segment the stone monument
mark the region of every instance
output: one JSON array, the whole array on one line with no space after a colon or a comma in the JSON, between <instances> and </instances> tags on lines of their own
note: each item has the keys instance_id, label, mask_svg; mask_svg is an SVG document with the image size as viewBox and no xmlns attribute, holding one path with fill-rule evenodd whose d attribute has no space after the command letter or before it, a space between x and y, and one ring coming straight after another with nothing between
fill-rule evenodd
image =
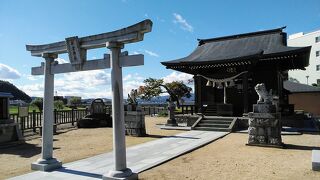
<instances>
[{"instance_id":1,"label":"stone monument","mask_svg":"<svg viewBox=\"0 0 320 180\"><path fill-rule=\"evenodd\" d=\"M145 119L145 115L142 111L140 107L138 107L138 103L137 99L138 95L139 94L137 89L132 89L130 93L128 96L127 103L128 101L127 110L125 113L125 129L126 135L135 136L139 137L146 136Z\"/></svg>"},{"instance_id":2,"label":"stone monument","mask_svg":"<svg viewBox=\"0 0 320 180\"><path fill-rule=\"evenodd\" d=\"M248 130L249 136L248 143L247 145L263 146L274 147L282 147L283 145L281 137L281 120L280 114L276 110L276 106L272 104L272 90L269 92L267 91L264 83L256 84L255 89L259 97L257 104L253 104L253 112L248 113L249 121L249 126Z\"/></svg>"},{"instance_id":3,"label":"stone monument","mask_svg":"<svg viewBox=\"0 0 320 180\"><path fill-rule=\"evenodd\" d=\"M21 132L17 123L15 123L13 119L10 119L9 114L9 98L13 97L11 94L11 93L0 92L0 143L5 143L15 141L23 141L23 137Z\"/></svg>"},{"instance_id":4,"label":"stone monument","mask_svg":"<svg viewBox=\"0 0 320 180\"><path fill-rule=\"evenodd\" d=\"M80 128L86 128L105 127L112 127L112 119L110 115L111 114L107 114L105 106L105 103L102 101L104 100L99 98L93 100L90 106L90 114L87 115L77 120L77 127Z\"/></svg>"}]
</instances>

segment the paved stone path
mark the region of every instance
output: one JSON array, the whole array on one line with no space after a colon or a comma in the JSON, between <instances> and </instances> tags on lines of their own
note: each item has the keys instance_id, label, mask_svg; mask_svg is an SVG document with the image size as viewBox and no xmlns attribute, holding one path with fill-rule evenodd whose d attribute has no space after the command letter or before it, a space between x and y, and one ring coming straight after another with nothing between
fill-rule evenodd
<instances>
[{"instance_id":1,"label":"paved stone path","mask_svg":"<svg viewBox=\"0 0 320 180\"><path fill-rule=\"evenodd\" d=\"M180 155L198 148L211 142L228 134L228 132L197 131L189 131L187 132L181 133L174 136L170 136L127 148L127 165L134 172L138 173L174 158ZM51 172L42 172L38 171L12 178L10 179L20 180L31 179L33 180L44 179L48 180L65 179L71 180L76 179L101 179L103 174L107 173L109 170L113 169L113 159L112 152L107 153L69 163L63 164L64 167Z\"/></svg>"}]
</instances>

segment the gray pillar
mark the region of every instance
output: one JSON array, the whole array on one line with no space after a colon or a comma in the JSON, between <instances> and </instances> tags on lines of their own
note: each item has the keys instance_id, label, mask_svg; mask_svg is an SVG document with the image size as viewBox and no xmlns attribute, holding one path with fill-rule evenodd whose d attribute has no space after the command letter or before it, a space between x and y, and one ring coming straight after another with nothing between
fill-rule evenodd
<instances>
[{"instance_id":1,"label":"gray pillar","mask_svg":"<svg viewBox=\"0 0 320 180\"><path fill-rule=\"evenodd\" d=\"M115 166L113 170L104 175L103 174L103 179L138 179L138 174L132 173L131 169L127 168L126 161L126 155L125 136L124 113L123 96L122 73L122 68L120 67L120 63L119 58L121 50L123 47L123 43L114 42L110 42L105 45L111 50L110 62L111 64L111 73L112 95L112 110L113 132L113 146L114 160Z\"/></svg>"},{"instance_id":2,"label":"gray pillar","mask_svg":"<svg viewBox=\"0 0 320 180\"><path fill-rule=\"evenodd\" d=\"M60 168L62 164L53 157L53 129L54 117L53 112L54 108L53 104L54 100L54 74L51 73L51 65L54 60L58 56L55 54L50 54L46 53L41 56L45 58L44 87L43 109L42 132L42 149L41 158L39 159L31 165L31 169L35 170L48 171L53 169Z\"/></svg>"}]
</instances>

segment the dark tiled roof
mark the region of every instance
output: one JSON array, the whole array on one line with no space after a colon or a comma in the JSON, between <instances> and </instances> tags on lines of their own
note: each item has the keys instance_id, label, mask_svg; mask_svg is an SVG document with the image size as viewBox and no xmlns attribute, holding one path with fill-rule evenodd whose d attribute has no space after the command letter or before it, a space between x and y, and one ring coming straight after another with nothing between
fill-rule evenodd
<instances>
[{"instance_id":1,"label":"dark tiled roof","mask_svg":"<svg viewBox=\"0 0 320 180\"><path fill-rule=\"evenodd\" d=\"M302 84L290 81L285 81L283 85L285 86L283 87L293 93L296 92L296 93L303 92L320 92L320 87L316 87L304 84Z\"/></svg>"},{"instance_id":2,"label":"dark tiled roof","mask_svg":"<svg viewBox=\"0 0 320 180\"><path fill-rule=\"evenodd\" d=\"M228 62L237 60L241 60L244 58L254 58L258 59L275 55L285 55L290 54L296 52L303 52L310 53L310 47L288 47L286 44L286 33L282 32L283 28L278 28L280 29L275 29L250 33L236 35L221 37L209 39L203 39L199 40L199 45L189 56L182 58L170 61L162 62L163 65L169 66L173 65L190 64L198 64ZM308 58L303 60L308 64Z\"/></svg>"},{"instance_id":3,"label":"dark tiled roof","mask_svg":"<svg viewBox=\"0 0 320 180\"><path fill-rule=\"evenodd\" d=\"M10 93L4 92L0 92L0 97L9 97L10 98L14 96Z\"/></svg>"}]
</instances>

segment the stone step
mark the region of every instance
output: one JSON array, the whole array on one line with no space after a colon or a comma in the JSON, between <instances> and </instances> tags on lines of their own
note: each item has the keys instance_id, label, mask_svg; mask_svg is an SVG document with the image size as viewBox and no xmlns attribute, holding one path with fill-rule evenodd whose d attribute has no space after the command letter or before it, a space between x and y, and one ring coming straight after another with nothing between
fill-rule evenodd
<instances>
[{"instance_id":1,"label":"stone step","mask_svg":"<svg viewBox=\"0 0 320 180\"><path fill-rule=\"evenodd\" d=\"M215 124L211 123L213 124L209 123L199 123L198 126L195 127L217 127L228 128L230 124Z\"/></svg>"},{"instance_id":2,"label":"stone step","mask_svg":"<svg viewBox=\"0 0 320 180\"><path fill-rule=\"evenodd\" d=\"M193 128L196 130L211 131L219 131L226 132L230 132L231 130L227 128L223 128L209 127L197 127Z\"/></svg>"},{"instance_id":3,"label":"stone step","mask_svg":"<svg viewBox=\"0 0 320 180\"><path fill-rule=\"evenodd\" d=\"M220 122L218 121L225 122L231 122L234 120L232 119L209 119L205 118L203 120L209 121L213 121Z\"/></svg>"},{"instance_id":4,"label":"stone step","mask_svg":"<svg viewBox=\"0 0 320 180\"><path fill-rule=\"evenodd\" d=\"M216 120L201 120L200 124L201 123L206 123L221 124L229 124L233 121Z\"/></svg>"},{"instance_id":5,"label":"stone step","mask_svg":"<svg viewBox=\"0 0 320 180\"><path fill-rule=\"evenodd\" d=\"M231 117L217 116L204 116L205 119L222 119L233 120L234 118L235 117Z\"/></svg>"},{"instance_id":6,"label":"stone step","mask_svg":"<svg viewBox=\"0 0 320 180\"><path fill-rule=\"evenodd\" d=\"M218 114L216 113L203 113L206 115L214 116Z\"/></svg>"}]
</instances>

